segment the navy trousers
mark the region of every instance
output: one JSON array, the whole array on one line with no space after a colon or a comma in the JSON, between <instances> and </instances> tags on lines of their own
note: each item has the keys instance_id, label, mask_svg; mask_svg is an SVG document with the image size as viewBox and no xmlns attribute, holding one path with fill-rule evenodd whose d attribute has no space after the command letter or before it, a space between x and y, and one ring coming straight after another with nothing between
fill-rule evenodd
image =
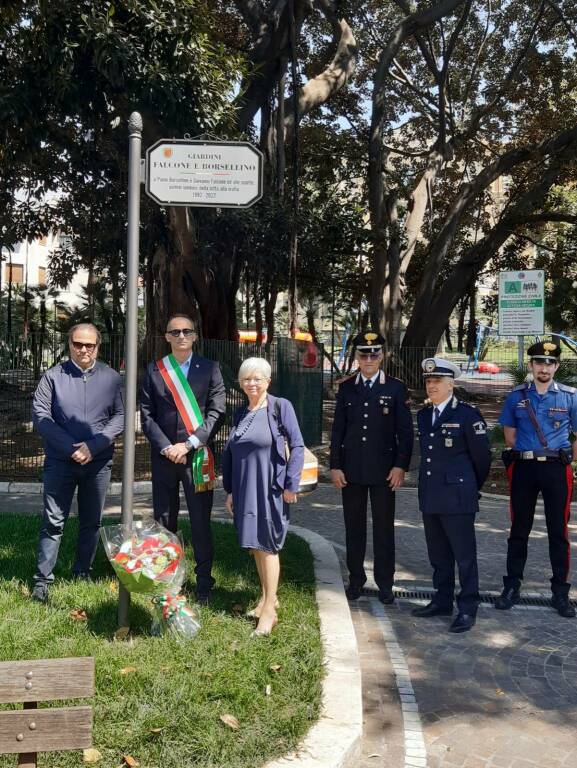
<instances>
[{"instance_id":1,"label":"navy trousers","mask_svg":"<svg viewBox=\"0 0 577 768\"><path fill-rule=\"evenodd\" d=\"M433 569L433 585L436 592L433 602L443 608L452 608L455 588L455 563L457 563L461 590L457 597L457 605L460 612L476 616L479 600L479 587L476 542L474 523L476 517L471 514L424 514L423 520L429 559Z\"/></svg>"},{"instance_id":2,"label":"navy trousers","mask_svg":"<svg viewBox=\"0 0 577 768\"><path fill-rule=\"evenodd\" d=\"M180 484L182 484L189 515L193 551L196 564L195 571L197 584L196 588L197 594L206 595L215 583L211 574L213 558L213 545L210 520L213 502L213 491L195 492L190 460L185 464L176 464L161 455L152 455L152 485L154 518L170 531L176 532L179 509L179 498Z\"/></svg>"},{"instance_id":3,"label":"navy trousers","mask_svg":"<svg viewBox=\"0 0 577 768\"><path fill-rule=\"evenodd\" d=\"M45 461L43 478L44 490L44 510L39 542L37 560L37 568L34 579L36 583L51 584L54 580L53 571L57 561L61 539L65 524L68 518L75 490L78 489L77 499L78 503L79 528L75 560L72 570L73 574L89 574L97 548L101 519L110 478L112 459L99 460L95 459L84 466L71 460L50 459Z\"/></svg>"},{"instance_id":4,"label":"navy trousers","mask_svg":"<svg viewBox=\"0 0 577 768\"><path fill-rule=\"evenodd\" d=\"M568 528L573 481L572 468L557 462L540 462L535 460L517 461L509 468L511 528L508 541L507 564L507 574L504 578L505 588L520 589L528 552L528 541L533 523L536 503L539 492L542 492L548 536L550 561L552 568L551 589L555 596L567 597L569 593L570 547Z\"/></svg>"},{"instance_id":5,"label":"navy trousers","mask_svg":"<svg viewBox=\"0 0 577 768\"><path fill-rule=\"evenodd\" d=\"M352 586L362 587L366 581L366 575L364 567L367 533L367 512L368 498L370 494L373 529L374 575L376 584L381 592L387 592L392 589L395 569L395 548L394 531L395 495L388 485L364 485L348 483L342 490L342 498L346 538L346 559L349 572L349 581Z\"/></svg>"}]
</instances>

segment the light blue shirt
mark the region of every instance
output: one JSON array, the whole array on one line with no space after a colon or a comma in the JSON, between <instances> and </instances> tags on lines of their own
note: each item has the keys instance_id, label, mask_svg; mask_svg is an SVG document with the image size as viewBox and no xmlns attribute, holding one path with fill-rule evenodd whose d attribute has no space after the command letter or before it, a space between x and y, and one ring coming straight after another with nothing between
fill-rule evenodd
<instances>
[{"instance_id":1,"label":"light blue shirt","mask_svg":"<svg viewBox=\"0 0 577 768\"><path fill-rule=\"evenodd\" d=\"M180 364L181 369L185 377L186 377L187 379L190 366L192 355L192 353L185 361Z\"/></svg>"},{"instance_id":2,"label":"light blue shirt","mask_svg":"<svg viewBox=\"0 0 577 768\"><path fill-rule=\"evenodd\" d=\"M528 412L525 391L527 393L538 423L547 442L547 448L553 450L570 449L571 445L569 435L571 431L577 432L577 394L573 388L553 381L545 394L539 394L533 382L527 384L527 390L524 386L515 388L506 399L499 420L501 425L516 428L515 449L521 451L538 451L544 448L539 439Z\"/></svg>"}]
</instances>

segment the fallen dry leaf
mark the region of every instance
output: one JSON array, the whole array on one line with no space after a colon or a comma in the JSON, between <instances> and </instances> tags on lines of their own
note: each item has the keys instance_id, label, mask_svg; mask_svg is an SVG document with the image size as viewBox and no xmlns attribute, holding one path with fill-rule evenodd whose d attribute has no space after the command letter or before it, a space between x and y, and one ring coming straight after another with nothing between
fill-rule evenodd
<instances>
[{"instance_id":1,"label":"fallen dry leaf","mask_svg":"<svg viewBox=\"0 0 577 768\"><path fill-rule=\"evenodd\" d=\"M150 729L150 733L156 735L162 733L163 729L163 728L158 727L160 728L154 728Z\"/></svg>"},{"instance_id":2,"label":"fallen dry leaf","mask_svg":"<svg viewBox=\"0 0 577 768\"><path fill-rule=\"evenodd\" d=\"M168 666L162 666L159 668L161 672L166 672L170 671L171 667L167 665Z\"/></svg>"},{"instance_id":3,"label":"fallen dry leaf","mask_svg":"<svg viewBox=\"0 0 577 768\"><path fill-rule=\"evenodd\" d=\"M83 749L83 763L95 763L102 759L102 755L97 749L93 748Z\"/></svg>"},{"instance_id":4,"label":"fallen dry leaf","mask_svg":"<svg viewBox=\"0 0 577 768\"><path fill-rule=\"evenodd\" d=\"M279 664L274 664L269 667L271 671L275 672L276 673L280 672L282 670L282 666Z\"/></svg>"},{"instance_id":5,"label":"fallen dry leaf","mask_svg":"<svg viewBox=\"0 0 577 768\"><path fill-rule=\"evenodd\" d=\"M269 684L267 684L265 690L265 694L266 696L270 696L272 691L272 686Z\"/></svg>"},{"instance_id":6,"label":"fallen dry leaf","mask_svg":"<svg viewBox=\"0 0 577 768\"><path fill-rule=\"evenodd\" d=\"M85 610L81 609L73 609L69 614L72 619L76 621L87 621L87 615Z\"/></svg>"},{"instance_id":7,"label":"fallen dry leaf","mask_svg":"<svg viewBox=\"0 0 577 768\"><path fill-rule=\"evenodd\" d=\"M126 755L124 756L123 757L123 763L131 768L138 768L140 764L139 763L135 758L130 755Z\"/></svg>"},{"instance_id":8,"label":"fallen dry leaf","mask_svg":"<svg viewBox=\"0 0 577 768\"><path fill-rule=\"evenodd\" d=\"M383 756L379 753L373 753L369 755L368 754L368 758L372 758L381 757Z\"/></svg>"},{"instance_id":9,"label":"fallen dry leaf","mask_svg":"<svg viewBox=\"0 0 577 768\"><path fill-rule=\"evenodd\" d=\"M235 730L239 729L240 726L238 721L233 715L227 714L220 715L220 720L226 725L232 729Z\"/></svg>"},{"instance_id":10,"label":"fallen dry leaf","mask_svg":"<svg viewBox=\"0 0 577 768\"><path fill-rule=\"evenodd\" d=\"M234 604L232 607L232 612L236 614L239 614L244 613L244 609L243 609L242 605L238 604Z\"/></svg>"},{"instance_id":11,"label":"fallen dry leaf","mask_svg":"<svg viewBox=\"0 0 577 768\"><path fill-rule=\"evenodd\" d=\"M497 688L496 691L497 694L500 695L505 695L503 690L499 688Z\"/></svg>"},{"instance_id":12,"label":"fallen dry leaf","mask_svg":"<svg viewBox=\"0 0 577 768\"><path fill-rule=\"evenodd\" d=\"M111 581L109 585L109 590L114 593L118 592L118 582L116 581Z\"/></svg>"},{"instance_id":13,"label":"fallen dry leaf","mask_svg":"<svg viewBox=\"0 0 577 768\"><path fill-rule=\"evenodd\" d=\"M117 640L124 640L128 636L130 629L129 627L121 627L115 632L114 637Z\"/></svg>"},{"instance_id":14,"label":"fallen dry leaf","mask_svg":"<svg viewBox=\"0 0 577 768\"><path fill-rule=\"evenodd\" d=\"M136 668L131 666L127 666L127 667L121 669L120 672L121 675L128 675L128 674L136 672L137 670Z\"/></svg>"}]
</instances>

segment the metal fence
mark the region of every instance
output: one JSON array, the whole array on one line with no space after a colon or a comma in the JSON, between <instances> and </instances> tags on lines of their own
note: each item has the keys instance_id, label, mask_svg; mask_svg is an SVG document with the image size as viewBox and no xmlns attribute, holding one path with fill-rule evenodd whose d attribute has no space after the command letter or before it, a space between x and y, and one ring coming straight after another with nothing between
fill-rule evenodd
<instances>
[{"instance_id":1,"label":"metal fence","mask_svg":"<svg viewBox=\"0 0 577 768\"><path fill-rule=\"evenodd\" d=\"M235 409L246 401L237 381L238 370L242 361L248 357L266 357L272 368L271 393L290 399L295 408L306 444L312 446L322 442L323 348L290 339L280 338L268 346L219 340L206 340L196 345L195 352L220 363L226 389L226 420L215 441L215 456L218 464L223 446L230 430ZM65 334L52 334L41 338L30 336L26 341L17 336L0 342L0 481L39 481L42 475L43 451L41 438L32 428L32 398L39 379L43 372L67 357L67 339ZM148 443L140 428L140 418L137 414L134 479L143 480L150 478L150 460ZM124 337L104 337L99 354L100 359L122 373L124 365ZM150 350L157 347L151 339L141 339L139 351L139 385L147 364L152 358ZM121 480L122 435L117 441L113 470L113 480Z\"/></svg>"}]
</instances>

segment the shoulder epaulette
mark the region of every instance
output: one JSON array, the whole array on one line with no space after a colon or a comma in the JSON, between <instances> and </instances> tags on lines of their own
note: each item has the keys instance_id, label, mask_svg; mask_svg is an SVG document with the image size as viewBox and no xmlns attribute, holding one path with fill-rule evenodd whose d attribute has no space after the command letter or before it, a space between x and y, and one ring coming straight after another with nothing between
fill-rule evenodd
<instances>
[{"instance_id":1,"label":"shoulder epaulette","mask_svg":"<svg viewBox=\"0 0 577 768\"><path fill-rule=\"evenodd\" d=\"M345 384L355 378L356 374L356 372L355 372L343 377L339 379L335 380L335 391L338 392L338 391L343 384Z\"/></svg>"},{"instance_id":2,"label":"shoulder epaulette","mask_svg":"<svg viewBox=\"0 0 577 768\"><path fill-rule=\"evenodd\" d=\"M561 391L569 393L574 394L577 392L577 388L576 388L572 386L561 383L558 382L557 385L560 391Z\"/></svg>"}]
</instances>

